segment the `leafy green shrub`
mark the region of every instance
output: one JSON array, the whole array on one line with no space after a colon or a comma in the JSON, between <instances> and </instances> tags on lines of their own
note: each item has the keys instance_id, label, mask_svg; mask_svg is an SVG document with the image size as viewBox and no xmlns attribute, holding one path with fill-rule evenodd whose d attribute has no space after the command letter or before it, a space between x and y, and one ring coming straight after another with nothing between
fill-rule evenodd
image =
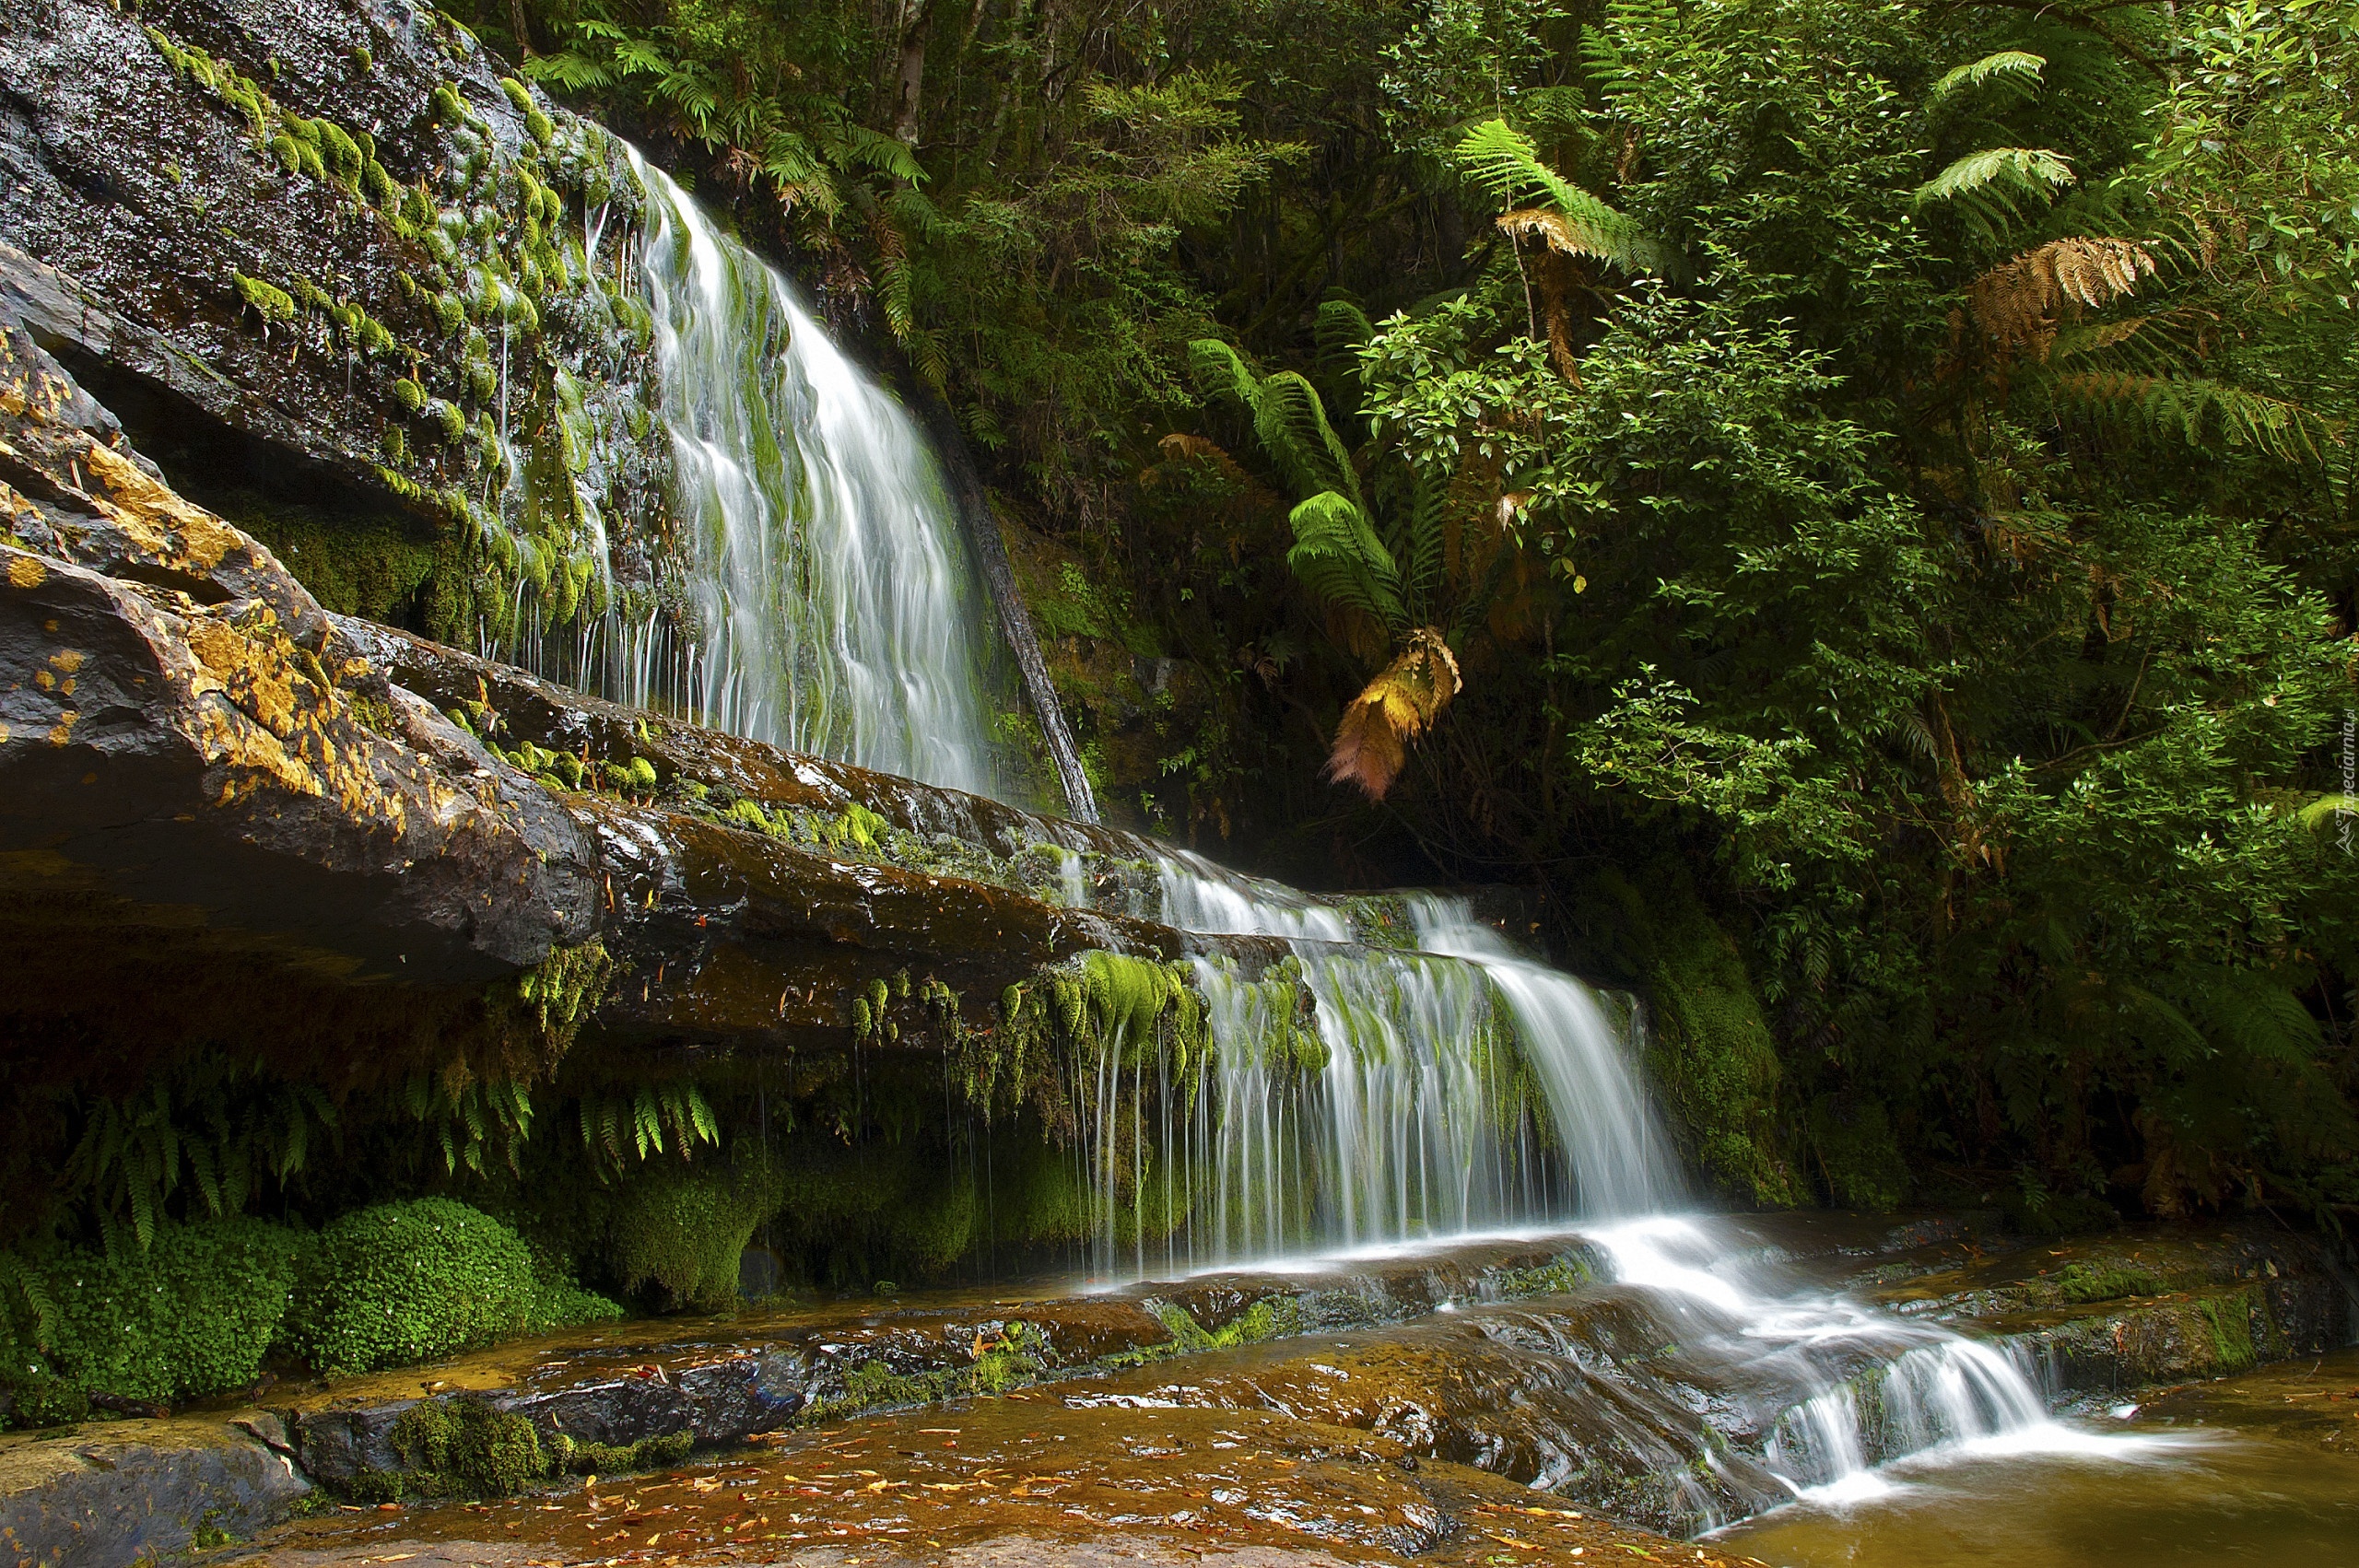
<instances>
[{"instance_id":1,"label":"leafy green shrub","mask_svg":"<svg viewBox=\"0 0 2359 1568\"><path fill-rule=\"evenodd\" d=\"M62 1379L78 1388L164 1404L250 1387L255 1381L288 1301L301 1235L286 1227L253 1219L233 1218L191 1224L160 1224L144 1254L126 1247L115 1258L77 1250L46 1270L56 1311L49 1361Z\"/></svg>"},{"instance_id":2,"label":"leafy green shrub","mask_svg":"<svg viewBox=\"0 0 2359 1568\"><path fill-rule=\"evenodd\" d=\"M326 1226L302 1259L288 1316L287 1340L318 1370L332 1375L370 1371L443 1356L509 1335L620 1315L613 1303L538 1278L528 1248L513 1230L477 1211L448 1199L431 1198L378 1206L348 1214Z\"/></svg>"}]
</instances>

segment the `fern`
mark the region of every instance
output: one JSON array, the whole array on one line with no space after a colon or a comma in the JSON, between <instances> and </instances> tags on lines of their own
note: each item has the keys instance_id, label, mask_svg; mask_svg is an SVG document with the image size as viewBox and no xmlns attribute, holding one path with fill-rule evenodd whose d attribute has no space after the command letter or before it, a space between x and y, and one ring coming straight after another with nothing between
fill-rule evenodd
<instances>
[{"instance_id":1,"label":"fern","mask_svg":"<svg viewBox=\"0 0 2359 1568\"><path fill-rule=\"evenodd\" d=\"M1407 625L1398 566L1356 502L1334 491L1323 491L1296 505L1288 518L1297 542L1286 556L1290 569L1321 600L1372 614L1396 634Z\"/></svg>"},{"instance_id":2,"label":"fern","mask_svg":"<svg viewBox=\"0 0 2359 1568\"><path fill-rule=\"evenodd\" d=\"M1659 275L1669 271L1666 249L1615 209L1562 178L1543 161L1531 140L1500 119L1480 123L1459 143L1454 156L1471 178L1501 205L1512 209L1497 221L1509 233L1537 233L1555 249L1602 260L1634 275ZM1527 189L1536 190L1555 210L1517 207L1519 195Z\"/></svg>"},{"instance_id":3,"label":"fern","mask_svg":"<svg viewBox=\"0 0 2359 1568\"><path fill-rule=\"evenodd\" d=\"M2026 81L2036 83L2047 63L2044 57L2017 50L2001 50L1954 68L1936 81L1927 94L1928 106L1938 105L1956 92L1997 81L2023 87Z\"/></svg>"},{"instance_id":4,"label":"fern","mask_svg":"<svg viewBox=\"0 0 2359 1568\"><path fill-rule=\"evenodd\" d=\"M2059 374L2048 383L2058 401L2076 404L2102 417L2128 418L2147 431L2173 433L2193 447L2219 443L2253 448L2285 462L2318 459L2326 444L2339 444L2339 434L2315 413L2300 405L2205 378L2092 371Z\"/></svg>"},{"instance_id":5,"label":"fern","mask_svg":"<svg viewBox=\"0 0 2359 1568\"><path fill-rule=\"evenodd\" d=\"M2071 183L2074 177L2067 159L2048 148L1999 147L1962 156L1914 193L1912 200L1919 205L1967 196L2006 182L2028 188L2059 187Z\"/></svg>"},{"instance_id":6,"label":"fern","mask_svg":"<svg viewBox=\"0 0 2359 1568\"><path fill-rule=\"evenodd\" d=\"M2102 308L2131 294L2156 268L2151 248L2143 241L2115 238L2071 238L2043 244L1984 272L1967 287L1966 309L1991 347L2003 357L2025 352L2045 358L2063 320L2083 310Z\"/></svg>"},{"instance_id":7,"label":"fern","mask_svg":"<svg viewBox=\"0 0 2359 1568\"><path fill-rule=\"evenodd\" d=\"M1209 394L1227 396L1250 415L1257 439L1299 495L1337 491L1356 508L1365 508L1358 479L1350 453L1331 425L1317 390L1301 375L1287 370L1265 378L1256 375L1229 344L1212 338L1191 343L1191 356L1199 387Z\"/></svg>"}]
</instances>

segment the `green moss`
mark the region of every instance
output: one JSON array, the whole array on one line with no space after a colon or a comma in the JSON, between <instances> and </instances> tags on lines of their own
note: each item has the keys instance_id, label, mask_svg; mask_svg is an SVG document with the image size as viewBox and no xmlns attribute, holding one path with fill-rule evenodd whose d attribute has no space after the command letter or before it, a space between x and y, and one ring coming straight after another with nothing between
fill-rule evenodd
<instances>
[{"instance_id":1,"label":"green moss","mask_svg":"<svg viewBox=\"0 0 2359 1568\"><path fill-rule=\"evenodd\" d=\"M556 1468L576 1474L597 1476L619 1475L637 1470L665 1468L682 1463L695 1448L696 1433L690 1429L673 1433L648 1437L625 1445L577 1441L559 1433L551 1444Z\"/></svg>"},{"instance_id":2,"label":"green moss","mask_svg":"<svg viewBox=\"0 0 2359 1568\"><path fill-rule=\"evenodd\" d=\"M578 1291L546 1284L535 1272L532 1257L514 1231L474 1209L446 1199L429 1198L362 1209L331 1223L300 1258L286 1320L286 1340L315 1368L327 1375L365 1372L440 1357L515 1333L541 1330L589 1316L612 1316L616 1309Z\"/></svg>"},{"instance_id":3,"label":"green moss","mask_svg":"<svg viewBox=\"0 0 2359 1568\"><path fill-rule=\"evenodd\" d=\"M461 1396L422 1401L400 1416L391 1433L391 1444L409 1473L402 1477L405 1490L423 1495L510 1496L546 1478L550 1467L532 1422L518 1414L500 1410L487 1399Z\"/></svg>"},{"instance_id":4,"label":"green moss","mask_svg":"<svg viewBox=\"0 0 2359 1568\"><path fill-rule=\"evenodd\" d=\"M306 588L329 610L396 626L417 622L417 608L427 584L443 566L444 544L419 520L389 509L373 514L356 509L327 509L289 504L240 490L211 499L215 510L268 546Z\"/></svg>"},{"instance_id":5,"label":"green moss","mask_svg":"<svg viewBox=\"0 0 2359 1568\"><path fill-rule=\"evenodd\" d=\"M628 1289L654 1287L666 1308L716 1309L736 1302L741 1258L756 1229L776 1210L781 1200L784 1182L760 1164L736 1167L719 1162L692 1164L666 1162L644 1165L624 1186L614 1205L609 1261L615 1275Z\"/></svg>"},{"instance_id":6,"label":"green moss","mask_svg":"<svg viewBox=\"0 0 2359 1568\"><path fill-rule=\"evenodd\" d=\"M1543 1265L1501 1270L1492 1281L1502 1297L1513 1299L1537 1295L1567 1293L1590 1282L1593 1276L1588 1265L1577 1256L1566 1255Z\"/></svg>"},{"instance_id":7,"label":"green moss","mask_svg":"<svg viewBox=\"0 0 2359 1568\"><path fill-rule=\"evenodd\" d=\"M466 114L464 103L454 84L446 81L438 85L431 94L429 103L434 119L440 124L457 124L464 122Z\"/></svg>"},{"instance_id":8,"label":"green moss","mask_svg":"<svg viewBox=\"0 0 2359 1568\"><path fill-rule=\"evenodd\" d=\"M290 1229L252 1219L227 1219L193 1224L160 1223L144 1253L125 1246L118 1257L75 1251L45 1270L57 1314L49 1344L49 1362L58 1375L76 1387L161 1404L247 1388L254 1382L288 1304L302 1236Z\"/></svg>"},{"instance_id":9,"label":"green moss","mask_svg":"<svg viewBox=\"0 0 2359 1568\"><path fill-rule=\"evenodd\" d=\"M1649 877L1644 888L1613 872L1600 878L1600 889L1619 905L1647 977L1650 1007L1649 1067L1706 1171L1742 1203L1788 1208L1804 1198L1781 1129L1777 1102L1783 1071L1756 990L1736 945L1708 915L1685 875L1673 871Z\"/></svg>"},{"instance_id":10,"label":"green moss","mask_svg":"<svg viewBox=\"0 0 2359 1568\"><path fill-rule=\"evenodd\" d=\"M998 1395L1036 1383L1050 1363L1046 1340L1030 1326L1015 1320L1004 1325L996 1340L987 1343L978 1339L976 1359L969 1366L939 1368L905 1374L881 1359L863 1363L845 1375L845 1391L838 1397L814 1401L800 1416L804 1423L815 1423L882 1410L914 1408L966 1397Z\"/></svg>"},{"instance_id":11,"label":"green moss","mask_svg":"<svg viewBox=\"0 0 2359 1568\"><path fill-rule=\"evenodd\" d=\"M2064 1301L2085 1304L2164 1293L2165 1282L2147 1270L2118 1263L2074 1263L2062 1270L2056 1281Z\"/></svg>"},{"instance_id":12,"label":"green moss","mask_svg":"<svg viewBox=\"0 0 2359 1568\"><path fill-rule=\"evenodd\" d=\"M2252 1302L2248 1293L2240 1291L2226 1295L2209 1298L2198 1304L2198 1313L2211 1332L2218 1373L2230 1373L2249 1370L2258 1363L2251 1329Z\"/></svg>"},{"instance_id":13,"label":"green moss","mask_svg":"<svg viewBox=\"0 0 2359 1568\"><path fill-rule=\"evenodd\" d=\"M241 273L233 272L232 276L235 287L241 298L266 321L291 322L296 314L296 301L287 291L258 278L251 277Z\"/></svg>"},{"instance_id":14,"label":"green moss","mask_svg":"<svg viewBox=\"0 0 2359 1568\"><path fill-rule=\"evenodd\" d=\"M514 1012L536 1032L544 1062L551 1066L568 1052L589 1013L603 998L615 966L604 945L594 938L579 945L554 945L539 964L519 975L511 984ZM507 997L496 995L495 1003L506 1004Z\"/></svg>"}]
</instances>

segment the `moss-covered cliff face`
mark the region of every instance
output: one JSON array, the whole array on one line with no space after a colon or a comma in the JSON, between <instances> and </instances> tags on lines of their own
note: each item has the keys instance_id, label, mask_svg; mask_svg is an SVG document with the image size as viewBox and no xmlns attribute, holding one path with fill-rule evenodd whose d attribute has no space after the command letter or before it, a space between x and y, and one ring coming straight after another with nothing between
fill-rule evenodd
<instances>
[{"instance_id":1,"label":"moss-covered cliff face","mask_svg":"<svg viewBox=\"0 0 2359 1568\"><path fill-rule=\"evenodd\" d=\"M431 8L393 0L299 0L268 6L165 0L135 10L86 0L12 9L0 30L0 233L50 272L9 266L40 337L92 386L185 492L271 544L326 605L472 642L480 629L512 636L520 601L547 624L565 623L615 593L651 596L667 523L668 447L652 415L651 324L628 281L640 190L613 138L502 75L468 33Z\"/></svg>"},{"instance_id":2,"label":"moss-covered cliff face","mask_svg":"<svg viewBox=\"0 0 2359 1568\"><path fill-rule=\"evenodd\" d=\"M779 1276L870 1285L1092 1233L1090 1189L1070 1151L1084 1108L1074 1095L1099 1060L1203 1059L1206 1020L1181 958L1217 955L1255 976L1284 957L1274 940L1191 936L1118 911L1153 876L1139 843L570 694L517 671L324 610L272 550L166 485L103 405L0 310L0 944L23 956L0 1000L0 1330L44 1338L45 1280L76 1246L144 1251L161 1228L249 1213L315 1226L381 1202L457 1194L514 1226L555 1283L578 1275L651 1306L710 1305L733 1296L749 1240ZM1080 907L1067 877L1087 875L1110 907ZM1123 1235L1178 1217L1133 1204ZM1136 1116L1100 1133L1138 1140Z\"/></svg>"}]
</instances>

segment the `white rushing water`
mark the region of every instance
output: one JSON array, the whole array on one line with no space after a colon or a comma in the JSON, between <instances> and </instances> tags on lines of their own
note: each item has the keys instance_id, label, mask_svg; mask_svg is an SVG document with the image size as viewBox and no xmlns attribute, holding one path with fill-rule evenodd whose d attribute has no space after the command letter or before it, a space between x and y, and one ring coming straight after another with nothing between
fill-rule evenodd
<instances>
[{"instance_id":1,"label":"white rushing water","mask_svg":"<svg viewBox=\"0 0 2359 1568\"><path fill-rule=\"evenodd\" d=\"M1178 1082L1161 1057L1124 1063L1121 1051L1105 1052L1088 1094L1084 1162L1094 1193L1094 1268L1103 1279L1162 1269L1201 1269L1648 1212L1677 1199L1683 1187L1639 1079L1631 1020L1581 981L1515 954L1459 900L1420 895L1409 901L1414 947L1366 946L1338 908L1276 884L1227 872L1191 854L1163 856L1153 918L1187 931L1284 938L1293 952L1293 973L1248 979L1228 960L1194 960L1213 1048L1207 1059L1183 1065ZM1308 1032L1297 1016L1297 986L1310 1000ZM1147 1106L1160 1125L1137 1132Z\"/></svg>"},{"instance_id":2,"label":"white rushing water","mask_svg":"<svg viewBox=\"0 0 2359 1568\"><path fill-rule=\"evenodd\" d=\"M632 151L630 158L650 198L640 268L653 314L680 509L691 521L691 614L698 638L687 667L687 705L700 722L744 735L944 786L991 794L995 784L981 677L988 657L980 592L963 553L940 466L908 412L845 357L806 310L784 275L720 233L684 191Z\"/></svg>"},{"instance_id":3,"label":"white rushing water","mask_svg":"<svg viewBox=\"0 0 2359 1568\"><path fill-rule=\"evenodd\" d=\"M1836 1507L1887 1495L1901 1485L1887 1468L1902 1460L1918 1467L1953 1457L2038 1453L2133 1459L2154 1447L2153 1440L2089 1432L2054 1418L2033 1366L2014 1352L1934 1324L1907 1319L1838 1292L1797 1284L1774 1267L1748 1258L1746 1247L1710 1220L1654 1215L1582 1233L1606 1257L1614 1281L1646 1293L1685 1360L1778 1409L1760 1455L1765 1468L1793 1497ZM1699 1523L1728 1523L1699 1498Z\"/></svg>"}]
</instances>

